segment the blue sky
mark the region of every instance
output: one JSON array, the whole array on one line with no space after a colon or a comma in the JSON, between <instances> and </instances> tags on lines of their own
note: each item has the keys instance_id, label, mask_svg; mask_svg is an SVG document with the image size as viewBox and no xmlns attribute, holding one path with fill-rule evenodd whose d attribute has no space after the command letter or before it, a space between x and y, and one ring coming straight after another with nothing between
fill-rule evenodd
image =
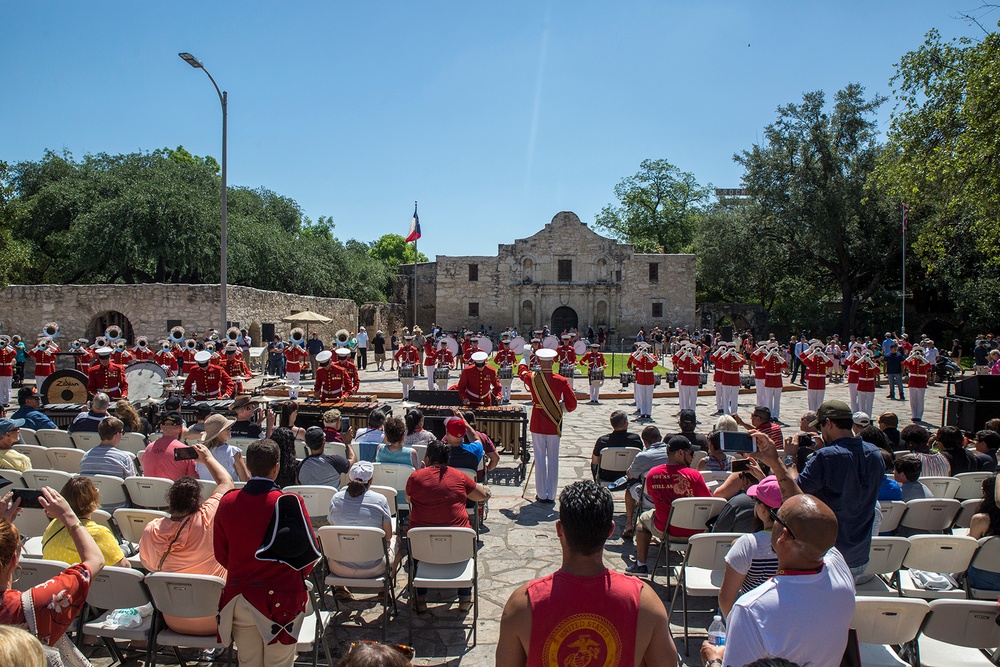
<instances>
[{"instance_id":1,"label":"blue sky","mask_svg":"<svg viewBox=\"0 0 1000 667\"><path fill-rule=\"evenodd\" d=\"M296 200L310 218L333 216L337 237L371 241L388 232L406 234L415 200L419 200L423 235L418 248L428 255L494 254L496 245L535 233L560 210L572 210L588 223L613 197L613 186L647 158L665 159L716 187L739 187L741 171L731 155L756 143L778 107L819 88L831 94L852 81L886 95L900 55L921 45L925 31L936 27L947 37L978 32L957 16L981 4L939 0L816 2L450 2L32 2L0 0L0 90L0 161L39 160L44 150L118 153L182 145L194 154L221 156L221 111L210 81L176 56L183 50L198 56L229 96L229 183L266 187ZM888 121L891 103L883 107L883 129Z\"/></svg>"}]
</instances>

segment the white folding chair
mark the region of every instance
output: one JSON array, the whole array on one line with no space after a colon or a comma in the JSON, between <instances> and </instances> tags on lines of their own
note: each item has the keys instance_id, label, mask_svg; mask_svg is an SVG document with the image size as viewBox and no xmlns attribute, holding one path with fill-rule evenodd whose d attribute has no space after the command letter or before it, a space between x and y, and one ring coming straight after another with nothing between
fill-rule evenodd
<instances>
[{"instance_id":1,"label":"white folding chair","mask_svg":"<svg viewBox=\"0 0 1000 667\"><path fill-rule=\"evenodd\" d=\"M398 510L397 505L397 491L390 487L372 485L368 488L374 492L382 494L386 499L389 507L392 525L394 533L397 532L397 528L398 524L397 517Z\"/></svg>"},{"instance_id":2,"label":"white folding chair","mask_svg":"<svg viewBox=\"0 0 1000 667\"><path fill-rule=\"evenodd\" d=\"M882 516L881 522L879 528L879 533L893 533L897 528L907 508L906 502L901 501L879 501L878 508Z\"/></svg>"},{"instance_id":3,"label":"white folding chair","mask_svg":"<svg viewBox=\"0 0 1000 667\"><path fill-rule=\"evenodd\" d=\"M286 486L283 491L297 494L303 498L310 519L314 526L327 525L327 518L329 514L332 499L338 490L330 486L310 485Z\"/></svg>"},{"instance_id":4,"label":"white folding chair","mask_svg":"<svg viewBox=\"0 0 1000 667\"><path fill-rule=\"evenodd\" d=\"M110 626L107 621L109 616L117 609L137 608L150 603L151 599L143 583L144 575L135 569L107 566L93 576L87 598L88 605L104 612L83 625L83 634L102 638L111 655L121 663L125 658L115 640L130 641L151 641L154 623L153 615L144 618L139 626L127 627Z\"/></svg>"},{"instance_id":5,"label":"white folding chair","mask_svg":"<svg viewBox=\"0 0 1000 667\"><path fill-rule=\"evenodd\" d=\"M995 667L993 663L982 653L984 649L996 649L1000 641L1000 626L996 624L997 612L997 602L961 600L935 600L930 602L930 613L916 642L917 650L916 663L924 667Z\"/></svg>"},{"instance_id":6,"label":"white folding chair","mask_svg":"<svg viewBox=\"0 0 1000 667\"><path fill-rule=\"evenodd\" d=\"M609 447L604 449L600 453L598 467L598 473L599 483L603 486L608 486L612 484L612 481L605 481L601 479L601 472L605 472L616 473L618 477L624 476L635 457L641 450L633 447Z\"/></svg>"},{"instance_id":7,"label":"white folding chair","mask_svg":"<svg viewBox=\"0 0 1000 667\"><path fill-rule=\"evenodd\" d=\"M183 662L178 648L218 649L226 647L216 640L216 635L205 636L184 634L173 631L162 622L162 614L183 618L199 618L217 616L219 609L219 601L225 580L217 576L157 572L146 575L145 580L156 610L156 627L161 629L155 630L149 653L149 665L156 667L156 651L159 646L172 647L178 660Z\"/></svg>"},{"instance_id":8,"label":"white folding chair","mask_svg":"<svg viewBox=\"0 0 1000 667\"><path fill-rule=\"evenodd\" d=\"M27 488L38 489L47 486L60 492L63 487L74 475L63 471L44 469L33 469L22 472L22 477Z\"/></svg>"},{"instance_id":9,"label":"white folding chair","mask_svg":"<svg viewBox=\"0 0 1000 667\"><path fill-rule=\"evenodd\" d=\"M19 428L20 442L26 444L37 445L38 441L35 430L24 427Z\"/></svg>"},{"instance_id":10,"label":"white folding chair","mask_svg":"<svg viewBox=\"0 0 1000 667\"><path fill-rule=\"evenodd\" d=\"M981 500L983 494L982 489L982 484L984 480L991 476L991 472L967 472L955 475L954 479L958 480L960 484L954 496L958 500L963 501L971 499Z\"/></svg>"},{"instance_id":11,"label":"white folding chair","mask_svg":"<svg viewBox=\"0 0 1000 667\"><path fill-rule=\"evenodd\" d=\"M902 537L888 537L874 536L871 541L869 561L863 574L876 575L863 584L856 584L856 596L898 596L899 574L902 564L910 546L909 539Z\"/></svg>"},{"instance_id":12,"label":"white folding chair","mask_svg":"<svg viewBox=\"0 0 1000 667\"><path fill-rule=\"evenodd\" d=\"M113 516L124 539L131 543L138 544L142 536L146 524L158 518L168 517L169 513L156 510L133 508L121 508L114 511Z\"/></svg>"},{"instance_id":13,"label":"white folding chair","mask_svg":"<svg viewBox=\"0 0 1000 667\"><path fill-rule=\"evenodd\" d=\"M245 457L247 449L251 443L258 441L251 438L234 438L230 437L225 443L239 448Z\"/></svg>"},{"instance_id":14,"label":"white folding chair","mask_svg":"<svg viewBox=\"0 0 1000 667\"><path fill-rule=\"evenodd\" d=\"M42 537L51 521L42 509L21 509L14 523L22 537L27 538L22 547L22 551L25 556L37 558L42 558Z\"/></svg>"},{"instance_id":15,"label":"white folding chair","mask_svg":"<svg viewBox=\"0 0 1000 667\"><path fill-rule=\"evenodd\" d=\"M410 570L408 583L411 606L409 615L409 642L413 642L413 621L417 588L452 589L473 588L473 646L476 646L479 605L478 574L478 564L476 548L477 537L475 531L470 528L445 527L437 528L410 528L407 534L410 548ZM435 618L434 629L442 629Z\"/></svg>"},{"instance_id":16,"label":"white folding chair","mask_svg":"<svg viewBox=\"0 0 1000 667\"><path fill-rule=\"evenodd\" d=\"M981 499L968 499L961 501L961 509L954 520L952 528L953 534L968 534L968 528L970 527L972 518L978 511Z\"/></svg>"},{"instance_id":17,"label":"white folding chair","mask_svg":"<svg viewBox=\"0 0 1000 667\"><path fill-rule=\"evenodd\" d=\"M426 455L427 445L425 444L416 444L408 446L416 452L418 462L422 465Z\"/></svg>"},{"instance_id":18,"label":"white folding chair","mask_svg":"<svg viewBox=\"0 0 1000 667\"><path fill-rule=\"evenodd\" d=\"M911 500L906 503L907 507L897 530L906 528L909 535L933 532L941 532L951 527L961 508L961 503L953 498L927 498Z\"/></svg>"},{"instance_id":19,"label":"white folding chair","mask_svg":"<svg viewBox=\"0 0 1000 667\"><path fill-rule=\"evenodd\" d=\"M906 645L916 637L924 620L931 608L925 600L885 597L860 597L856 600L854 615L850 626L857 632L862 665L866 667L909 667L909 663L901 659L890 645Z\"/></svg>"},{"instance_id":20,"label":"white folding chair","mask_svg":"<svg viewBox=\"0 0 1000 667\"><path fill-rule=\"evenodd\" d=\"M43 584L71 566L61 561L22 557L19 561L20 573L16 581L12 583L12 589L20 591L26 591L35 586Z\"/></svg>"},{"instance_id":21,"label":"white folding chair","mask_svg":"<svg viewBox=\"0 0 1000 667\"><path fill-rule=\"evenodd\" d=\"M381 528L346 526L324 526L319 528L318 535L323 553L327 561L336 561L350 563L361 563L382 559L386 567L381 574L362 578L340 576L330 573L325 578L324 583L326 587L344 586L349 587L352 591L358 589L381 590L383 611L382 638L386 640L391 602L393 614L398 613L393 592L394 585L385 534Z\"/></svg>"},{"instance_id":22,"label":"white folding chair","mask_svg":"<svg viewBox=\"0 0 1000 667\"><path fill-rule=\"evenodd\" d=\"M99 445L101 441L100 435L95 432L78 431L71 434L72 443L76 448L87 451Z\"/></svg>"},{"instance_id":23,"label":"white folding chair","mask_svg":"<svg viewBox=\"0 0 1000 667\"><path fill-rule=\"evenodd\" d=\"M698 531L705 531L707 522L718 515L727 502L725 498L705 497L687 497L676 499L672 502L666 528L652 568L649 572L651 583L661 556L666 552L667 580L668 584L671 568L671 551L683 552L687 550L689 538L683 537L670 537L669 532L670 527Z\"/></svg>"},{"instance_id":24,"label":"white folding chair","mask_svg":"<svg viewBox=\"0 0 1000 667\"><path fill-rule=\"evenodd\" d=\"M396 464L374 463L374 468L372 484L380 486L387 486L405 492L406 484L409 477L415 470L410 466ZM400 509L408 510L408 505L404 502L400 504Z\"/></svg>"},{"instance_id":25,"label":"white folding chair","mask_svg":"<svg viewBox=\"0 0 1000 667\"><path fill-rule=\"evenodd\" d=\"M910 548L903 561L903 568L899 575L899 590L901 596L927 599L954 598L966 598L966 591L961 587L950 590L930 590L918 587L910 574L910 569L936 573L956 573L966 571L979 545L976 540L968 536L918 535L909 538Z\"/></svg>"},{"instance_id":26,"label":"white folding chair","mask_svg":"<svg viewBox=\"0 0 1000 667\"><path fill-rule=\"evenodd\" d=\"M701 460L708 456L708 452L701 450L697 450L694 454L690 468L697 470L698 465Z\"/></svg>"},{"instance_id":27,"label":"white folding chair","mask_svg":"<svg viewBox=\"0 0 1000 667\"><path fill-rule=\"evenodd\" d=\"M122 438L117 447L131 453L137 456L140 451L144 451L147 445L146 438L142 433L130 432L123 434Z\"/></svg>"},{"instance_id":28,"label":"white folding chair","mask_svg":"<svg viewBox=\"0 0 1000 667\"><path fill-rule=\"evenodd\" d=\"M46 454L48 461L47 469L58 470L74 475L78 474L80 470L80 464L86 452L79 449L58 447L51 447L46 449Z\"/></svg>"},{"instance_id":29,"label":"white folding chair","mask_svg":"<svg viewBox=\"0 0 1000 667\"><path fill-rule=\"evenodd\" d=\"M487 501L475 501L467 500L466 506L470 521L478 535L481 526L480 515L480 506L485 507ZM473 482L477 482L477 471L469 468L454 468L458 471L461 472L471 479ZM483 511L485 517L485 508Z\"/></svg>"},{"instance_id":30,"label":"white folding chair","mask_svg":"<svg viewBox=\"0 0 1000 667\"><path fill-rule=\"evenodd\" d=\"M726 567L725 557L741 533L702 533L689 538L688 548L679 575L679 583L675 588L668 613L668 617L672 616L678 594L682 594L682 610L686 652L688 648L688 597L718 598Z\"/></svg>"},{"instance_id":31,"label":"white folding chair","mask_svg":"<svg viewBox=\"0 0 1000 667\"><path fill-rule=\"evenodd\" d=\"M45 447L62 447L73 448L74 446L71 436L68 432L60 429L39 429L34 433L39 445Z\"/></svg>"},{"instance_id":32,"label":"white folding chair","mask_svg":"<svg viewBox=\"0 0 1000 667\"><path fill-rule=\"evenodd\" d=\"M168 506L167 494L174 481L164 478L138 476L126 477L124 482L133 506L144 508L164 508Z\"/></svg>"},{"instance_id":33,"label":"white folding chair","mask_svg":"<svg viewBox=\"0 0 1000 667\"><path fill-rule=\"evenodd\" d=\"M941 477L935 476L923 477L919 477L919 482L923 484L933 493L935 498L950 499L956 498L956 494L961 486L961 481L954 477Z\"/></svg>"},{"instance_id":34,"label":"white folding chair","mask_svg":"<svg viewBox=\"0 0 1000 667\"><path fill-rule=\"evenodd\" d=\"M11 484L5 489L0 486L0 495L4 495L8 491L15 488L26 488L22 475L20 472L14 470L0 469L0 478L1 478L9 482Z\"/></svg>"},{"instance_id":35,"label":"white folding chair","mask_svg":"<svg viewBox=\"0 0 1000 667\"><path fill-rule=\"evenodd\" d=\"M101 507L107 509L113 510L117 508L126 507L129 503L129 499L124 482L121 478L107 475L89 475L85 477L91 480L99 492Z\"/></svg>"},{"instance_id":36,"label":"white folding chair","mask_svg":"<svg viewBox=\"0 0 1000 667\"><path fill-rule=\"evenodd\" d=\"M970 564L978 569L996 574L1000 573L1000 537L993 536L978 539L979 547ZM1000 591L988 589L972 588L967 577L965 583L969 598L980 600L991 600L996 601L1000 596Z\"/></svg>"},{"instance_id":37,"label":"white folding chair","mask_svg":"<svg viewBox=\"0 0 1000 667\"><path fill-rule=\"evenodd\" d=\"M209 480L197 479L200 489L201 497L203 501L209 498L215 491L218 485L214 480Z\"/></svg>"},{"instance_id":38,"label":"white folding chair","mask_svg":"<svg viewBox=\"0 0 1000 667\"><path fill-rule=\"evenodd\" d=\"M48 458L46 454L47 448L36 444L14 444L13 449L29 457L32 468L39 468L46 469L49 465Z\"/></svg>"},{"instance_id":39,"label":"white folding chair","mask_svg":"<svg viewBox=\"0 0 1000 667\"><path fill-rule=\"evenodd\" d=\"M347 449L345 443L335 442L327 442L324 447L324 455L336 455L347 459ZM306 455L309 456L308 446L305 446Z\"/></svg>"}]
</instances>

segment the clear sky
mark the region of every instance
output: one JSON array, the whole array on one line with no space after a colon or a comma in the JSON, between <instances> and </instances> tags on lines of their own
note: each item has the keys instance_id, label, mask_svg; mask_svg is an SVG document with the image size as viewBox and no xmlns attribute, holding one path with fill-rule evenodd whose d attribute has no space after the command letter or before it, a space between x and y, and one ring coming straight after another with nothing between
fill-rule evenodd
<instances>
[{"instance_id":1,"label":"clear sky","mask_svg":"<svg viewBox=\"0 0 1000 667\"><path fill-rule=\"evenodd\" d=\"M221 107L208 79L176 56L186 50L199 58L229 95L229 184L268 188L297 200L309 217L333 216L337 237L371 241L388 232L406 234L415 200L419 200L423 236L418 248L427 255L495 254L497 244L534 234L559 211L572 210L587 224L613 197L613 186L646 159L665 159L716 187L739 187L741 172L731 156L756 142L780 105L800 100L803 92L822 89L831 95L852 81L885 95L900 55L921 45L925 31L936 27L947 37L980 32L957 16L981 5L977 0L790 2L685 1L330 2L76 2L0 0L0 160L40 160L44 150L117 153L181 146L198 155L221 155ZM884 107L883 130L892 104Z\"/></svg>"}]
</instances>

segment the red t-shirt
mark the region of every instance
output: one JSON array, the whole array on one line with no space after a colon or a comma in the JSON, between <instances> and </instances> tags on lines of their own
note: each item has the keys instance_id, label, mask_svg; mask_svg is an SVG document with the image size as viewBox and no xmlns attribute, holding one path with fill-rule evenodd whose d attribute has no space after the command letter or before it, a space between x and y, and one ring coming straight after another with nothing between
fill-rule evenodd
<instances>
[{"instance_id":1,"label":"red t-shirt","mask_svg":"<svg viewBox=\"0 0 1000 667\"><path fill-rule=\"evenodd\" d=\"M195 460L174 461L174 450L188 446L181 441L166 437L162 437L151 443L146 447L142 462L144 476L164 478L175 481L184 476L198 477L195 467Z\"/></svg>"},{"instance_id":2,"label":"red t-shirt","mask_svg":"<svg viewBox=\"0 0 1000 667\"><path fill-rule=\"evenodd\" d=\"M670 512L670 506L675 498L690 497L709 497L711 494L701 473L687 466L662 464L651 469L647 475L647 487L655 505L654 525L658 531L664 531ZM668 534L675 537L688 537L703 531L677 528L672 528Z\"/></svg>"},{"instance_id":3,"label":"red t-shirt","mask_svg":"<svg viewBox=\"0 0 1000 667\"><path fill-rule=\"evenodd\" d=\"M476 482L466 475L454 468L443 466L430 466L416 471L408 478L405 491L410 500L410 528L421 527L471 527L466 509L467 496L476 488Z\"/></svg>"}]
</instances>

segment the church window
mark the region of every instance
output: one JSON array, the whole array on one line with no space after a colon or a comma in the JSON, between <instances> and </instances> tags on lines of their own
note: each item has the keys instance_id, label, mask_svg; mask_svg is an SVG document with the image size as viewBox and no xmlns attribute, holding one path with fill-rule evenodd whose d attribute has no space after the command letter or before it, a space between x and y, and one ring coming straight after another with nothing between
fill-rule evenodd
<instances>
[{"instance_id":1,"label":"church window","mask_svg":"<svg viewBox=\"0 0 1000 667\"><path fill-rule=\"evenodd\" d=\"M649 270L648 274L650 283L658 283L659 273L659 264L655 262L650 262L648 266Z\"/></svg>"},{"instance_id":2,"label":"church window","mask_svg":"<svg viewBox=\"0 0 1000 667\"><path fill-rule=\"evenodd\" d=\"M469 282L475 282L479 280L479 268L478 264L470 263L468 267Z\"/></svg>"},{"instance_id":3,"label":"church window","mask_svg":"<svg viewBox=\"0 0 1000 667\"><path fill-rule=\"evenodd\" d=\"M470 302L468 305L468 317L479 317L479 302Z\"/></svg>"},{"instance_id":4,"label":"church window","mask_svg":"<svg viewBox=\"0 0 1000 667\"><path fill-rule=\"evenodd\" d=\"M572 260L566 260L560 259L558 262L558 281L563 282L572 282Z\"/></svg>"},{"instance_id":5,"label":"church window","mask_svg":"<svg viewBox=\"0 0 1000 667\"><path fill-rule=\"evenodd\" d=\"M651 314L653 318L663 318L663 306L662 302L653 302L652 305L652 312Z\"/></svg>"}]
</instances>

